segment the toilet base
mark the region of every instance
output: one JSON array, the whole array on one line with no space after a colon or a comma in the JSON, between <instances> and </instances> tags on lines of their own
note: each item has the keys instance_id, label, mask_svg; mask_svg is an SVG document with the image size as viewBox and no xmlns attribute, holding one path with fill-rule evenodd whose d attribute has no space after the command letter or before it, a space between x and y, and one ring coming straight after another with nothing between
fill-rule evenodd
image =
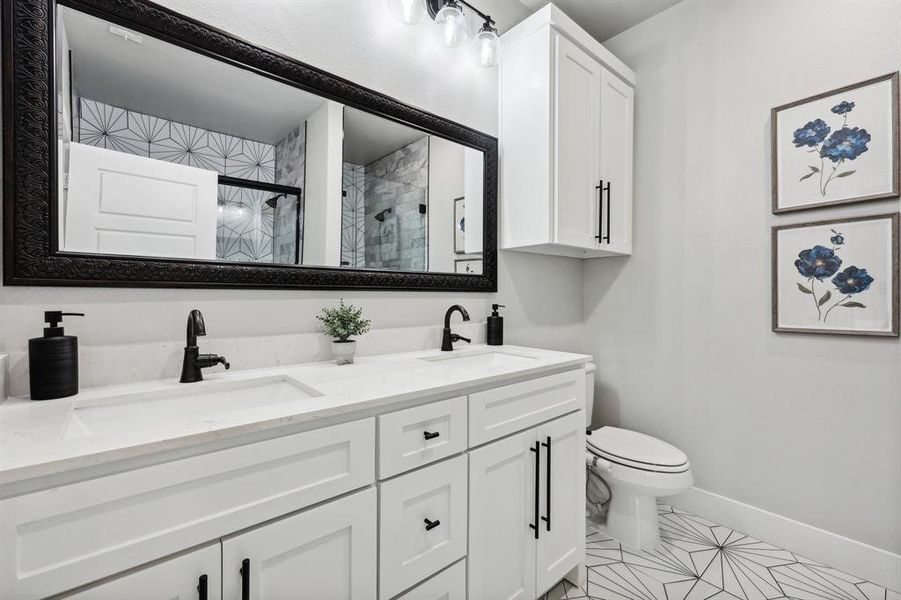
<instances>
[{"instance_id":1,"label":"toilet base","mask_svg":"<svg viewBox=\"0 0 901 600\"><path fill-rule=\"evenodd\" d=\"M643 550L650 550L657 546L660 541L656 501L656 497L645 494L637 494L628 489L616 489L612 495L607 514L606 529L609 534L624 545L634 549Z\"/></svg>"}]
</instances>

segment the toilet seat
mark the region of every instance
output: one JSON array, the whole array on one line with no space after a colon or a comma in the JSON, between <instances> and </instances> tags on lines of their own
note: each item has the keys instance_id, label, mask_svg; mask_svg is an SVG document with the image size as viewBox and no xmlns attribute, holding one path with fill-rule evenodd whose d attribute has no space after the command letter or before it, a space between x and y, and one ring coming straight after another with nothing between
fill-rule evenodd
<instances>
[{"instance_id":1,"label":"toilet seat","mask_svg":"<svg viewBox=\"0 0 901 600\"><path fill-rule=\"evenodd\" d=\"M690 470L687 456L679 449L667 443L650 436L636 432L609 426L606 426L592 432L586 439L587 449L591 454L615 464L642 471L657 473L683 473Z\"/></svg>"}]
</instances>

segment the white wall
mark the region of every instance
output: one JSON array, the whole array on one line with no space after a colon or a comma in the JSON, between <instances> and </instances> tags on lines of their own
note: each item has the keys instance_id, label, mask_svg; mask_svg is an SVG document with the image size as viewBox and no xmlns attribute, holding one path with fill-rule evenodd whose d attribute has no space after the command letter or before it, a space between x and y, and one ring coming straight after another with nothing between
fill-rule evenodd
<instances>
[{"instance_id":1,"label":"white wall","mask_svg":"<svg viewBox=\"0 0 901 600\"><path fill-rule=\"evenodd\" d=\"M203 310L209 335L200 341L203 351L232 352L232 368L245 368L268 363L318 358L325 349L326 338L318 333L314 317L323 305L334 303L340 297L363 306L377 329L361 342L361 351L367 353L440 346L440 326L447 306L458 301L468 308L474 320L483 321L493 300L509 305L506 322L508 342L571 350L577 345L581 311L581 265L572 260L500 254L499 295L410 292L337 292L250 290L199 290L0 287L0 351L12 351L12 393L27 392L26 352L28 338L41 335L43 310L58 309L87 312L87 318L67 321L67 331L80 336L83 386L179 375L185 320L190 308ZM407 102L494 135L497 130L496 71L472 67L462 49L455 53L435 46L425 25L408 28L394 22L384 2L363 0L290 2L229 0L164 0L164 5Z\"/></svg>"},{"instance_id":2,"label":"white wall","mask_svg":"<svg viewBox=\"0 0 901 600\"><path fill-rule=\"evenodd\" d=\"M464 147L437 136L430 136L429 145L428 248L428 271L439 272L454 272L454 260L461 257L454 253L454 209L455 199L464 196Z\"/></svg>"},{"instance_id":3,"label":"white wall","mask_svg":"<svg viewBox=\"0 0 901 600\"><path fill-rule=\"evenodd\" d=\"M898 554L901 550L901 344L897 339L776 334L770 331L770 229L772 225L899 210L899 202L889 201L775 217L770 214L769 108L901 68L901 6L900 2L687 1L613 38L606 45L638 73L635 157L635 253L631 258L595 260L584 265L584 303L588 349L599 359L599 423L616 423L666 439L686 451L692 463L698 487Z\"/></svg>"},{"instance_id":4,"label":"white wall","mask_svg":"<svg viewBox=\"0 0 901 600\"><path fill-rule=\"evenodd\" d=\"M333 101L327 101L310 116L306 125L305 202L304 206L303 265L339 266L341 259L341 237L343 166L343 105Z\"/></svg>"}]
</instances>

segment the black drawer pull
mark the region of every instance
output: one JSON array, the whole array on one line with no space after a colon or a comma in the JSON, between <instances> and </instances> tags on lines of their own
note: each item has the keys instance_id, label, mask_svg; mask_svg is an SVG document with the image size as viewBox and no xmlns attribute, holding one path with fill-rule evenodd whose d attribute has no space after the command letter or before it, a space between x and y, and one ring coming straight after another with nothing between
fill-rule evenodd
<instances>
[{"instance_id":1,"label":"black drawer pull","mask_svg":"<svg viewBox=\"0 0 901 600\"><path fill-rule=\"evenodd\" d=\"M430 440L439 437L440 433L441 432L434 432L424 431L424 436L425 440Z\"/></svg>"},{"instance_id":2,"label":"black drawer pull","mask_svg":"<svg viewBox=\"0 0 901 600\"><path fill-rule=\"evenodd\" d=\"M608 182L606 187L607 197L607 203L606 226L606 232L605 241L609 244L610 242L611 216L612 195L611 188L611 182Z\"/></svg>"},{"instance_id":3,"label":"black drawer pull","mask_svg":"<svg viewBox=\"0 0 901 600\"><path fill-rule=\"evenodd\" d=\"M426 531L429 531L439 526L440 524L440 520L431 521L430 519L426 518L424 519L425 527Z\"/></svg>"},{"instance_id":4,"label":"black drawer pull","mask_svg":"<svg viewBox=\"0 0 901 600\"><path fill-rule=\"evenodd\" d=\"M202 574L199 578L197 588L199 600L208 600L208 577L206 574Z\"/></svg>"},{"instance_id":5,"label":"black drawer pull","mask_svg":"<svg viewBox=\"0 0 901 600\"><path fill-rule=\"evenodd\" d=\"M242 562L242 566L240 570L242 580L241 583L241 600L250 600L250 560L246 558Z\"/></svg>"},{"instance_id":6,"label":"black drawer pull","mask_svg":"<svg viewBox=\"0 0 901 600\"><path fill-rule=\"evenodd\" d=\"M540 470L540 442L536 441L534 446L530 448L530 451L535 453L535 470L534 493L534 523L529 525L530 528L534 530L534 538L538 540L540 535L539 520L539 492Z\"/></svg>"},{"instance_id":7,"label":"black drawer pull","mask_svg":"<svg viewBox=\"0 0 901 600\"><path fill-rule=\"evenodd\" d=\"M546 442L541 444L547 449L546 475L546 516L542 517L542 519L546 524L546 529L549 533L551 530L551 504L552 484L551 463L552 465L551 450L551 437L547 435Z\"/></svg>"},{"instance_id":8,"label":"black drawer pull","mask_svg":"<svg viewBox=\"0 0 901 600\"><path fill-rule=\"evenodd\" d=\"M604 190L603 179L601 179L595 189L599 190L598 195L598 233L595 237L599 241L603 241L603 204Z\"/></svg>"}]
</instances>

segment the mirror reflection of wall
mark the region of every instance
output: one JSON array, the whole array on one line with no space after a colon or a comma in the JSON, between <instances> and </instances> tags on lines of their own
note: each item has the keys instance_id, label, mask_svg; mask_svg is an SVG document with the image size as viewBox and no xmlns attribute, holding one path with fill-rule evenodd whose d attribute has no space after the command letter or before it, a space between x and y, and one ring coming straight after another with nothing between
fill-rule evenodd
<instances>
[{"instance_id":1,"label":"mirror reflection of wall","mask_svg":"<svg viewBox=\"0 0 901 600\"><path fill-rule=\"evenodd\" d=\"M347 106L344 111L344 141L341 264L346 266L411 271L455 272L455 260L462 258L454 245L456 223L454 212L455 200L466 194L467 161L477 161L481 166L482 154L445 139ZM470 184L481 197L482 173L480 166L469 175L480 179ZM481 250L480 245L471 249L473 259ZM471 219L481 222L480 212ZM481 201L475 205L481 212Z\"/></svg>"},{"instance_id":2,"label":"mirror reflection of wall","mask_svg":"<svg viewBox=\"0 0 901 600\"><path fill-rule=\"evenodd\" d=\"M422 272L480 272L483 153L392 120L355 109L231 64L222 62L60 5L57 20L57 72L59 167L59 244L62 251L263 264L310 265ZM455 200L466 196L466 219L455 214ZM465 220L465 249L458 241ZM469 259L466 271L459 270L462 259Z\"/></svg>"}]
</instances>

